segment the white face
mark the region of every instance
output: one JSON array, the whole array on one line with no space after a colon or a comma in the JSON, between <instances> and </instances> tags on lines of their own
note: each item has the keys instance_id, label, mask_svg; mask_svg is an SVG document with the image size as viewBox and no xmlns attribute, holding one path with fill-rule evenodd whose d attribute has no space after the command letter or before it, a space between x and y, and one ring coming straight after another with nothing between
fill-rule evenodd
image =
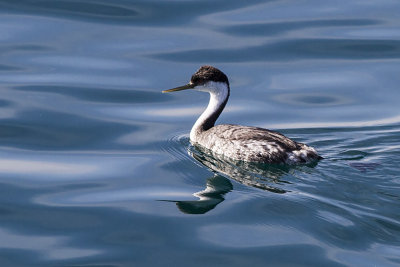
<instances>
[{"instance_id":1,"label":"white face","mask_svg":"<svg viewBox=\"0 0 400 267\"><path fill-rule=\"evenodd\" d=\"M199 85L193 88L195 90L204 92L208 92L216 94L220 94L219 93L227 90L227 86L226 83L222 82L220 82L208 81L208 82L202 85Z\"/></svg>"}]
</instances>

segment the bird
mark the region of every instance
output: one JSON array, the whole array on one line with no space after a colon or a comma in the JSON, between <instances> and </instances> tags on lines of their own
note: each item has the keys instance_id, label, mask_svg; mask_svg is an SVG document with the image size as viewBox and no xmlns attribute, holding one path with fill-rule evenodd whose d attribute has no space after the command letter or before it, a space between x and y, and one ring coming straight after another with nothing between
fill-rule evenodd
<instances>
[{"instance_id":1,"label":"bird","mask_svg":"<svg viewBox=\"0 0 400 267\"><path fill-rule=\"evenodd\" d=\"M290 139L279 132L258 127L245 126L230 124L221 124L215 125L218 118L224 109L228 101L230 94L230 86L228 78L222 71L212 66L206 65L201 67L192 75L189 83L178 87L162 91L164 93L186 90L190 89L210 93L210 98L208 106L196 121L190 132L190 141L194 146L198 146L212 152L212 153L238 161L272 164L288 164L309 163L322 159L313 147Z\"/></svg>"}]
</instances>

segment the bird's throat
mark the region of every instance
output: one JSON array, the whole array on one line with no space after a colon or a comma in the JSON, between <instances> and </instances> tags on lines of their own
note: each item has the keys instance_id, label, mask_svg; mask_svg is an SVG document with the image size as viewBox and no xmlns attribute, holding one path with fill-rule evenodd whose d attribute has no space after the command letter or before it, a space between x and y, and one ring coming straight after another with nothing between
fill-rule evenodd
<instances>
[{"instance_id":1,"label":"bird's throat","mask_svg":"<svg viewBox=\"0 0 400 267\"><path fill-rule=\"evenodd\" d=\"M224 109L229 97L229 88L224 84L218 84L216 90L209 90L210 96L209 104L205 110L197 120L192 129L190 133L190 140L195 143L198 137L202 132L206 131L214 126L216 121Z\"/></svg>"}]
</instances>

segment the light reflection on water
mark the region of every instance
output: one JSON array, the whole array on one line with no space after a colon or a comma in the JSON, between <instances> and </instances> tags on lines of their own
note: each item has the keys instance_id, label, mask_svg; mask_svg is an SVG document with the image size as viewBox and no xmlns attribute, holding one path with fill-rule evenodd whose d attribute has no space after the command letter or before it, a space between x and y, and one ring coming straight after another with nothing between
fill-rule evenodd
<instances>
[{"instance_id":1,"label":"light reflection on water","mask_svg":"<svg viewBox=\"0 0 400 267\"><path fill-rule=\"evenodd\" d=\"M93 166L85 164L75 164L60 162L62 163L57 162L41 161L33 161L14 159L0 159L0 173L19 174L29 173L34 174L51 175L55 175L64 173L68 173L68 175L81 175L96 171L96 166Z\"/></svg>"},{"instance_id":2,"label":"light reflection on water","mask_svg":"<svg viewBox=\"0 0 400 267\"><path fill-rule=\"evenodd\" d=\"M398 101L400 43L399 34L399 3L395 1L335 1L331 2L253 1L199 1L103 2L43 1L36 3L24 1L0 1L0 50L2 57L0 65L0 266L73 266L78 265L139 266L205 266L285 265L322 266L397 266L400 261L397 249L400 243L399 186L398 176L400 119ZM312 166L254 166L235 163L203 153L189 145L188 134L192 125L207 103L209 95L189 92L166 95L160 91L186 83L194 71L202 64L214 64L229 75L231 86L231 99L218 122L258 126L280 130L287 136L316 147L325 159Z\"/></svg>"}]
</instances>

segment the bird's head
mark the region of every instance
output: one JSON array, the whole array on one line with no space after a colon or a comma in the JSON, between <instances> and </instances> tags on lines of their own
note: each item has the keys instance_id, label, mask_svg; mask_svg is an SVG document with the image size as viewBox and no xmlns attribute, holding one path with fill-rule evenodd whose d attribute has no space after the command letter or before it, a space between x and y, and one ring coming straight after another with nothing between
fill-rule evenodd
<instances>
[{"instance_id":1,"label":"bird's head","mask_svg":"<svg viewBox=\"0 0 400 267\"><path fill-rule=\"evenodd\" d=\"M229 82L227 76L221 71L215 67L206 65L201 67L197 72L193 74L189 83L185 85L171 89L162 91L163 93L170 92L179 91L183 90L190 89L207 92L218 93L225 88L229 91Z\"/></svg>"}]
</instances>

